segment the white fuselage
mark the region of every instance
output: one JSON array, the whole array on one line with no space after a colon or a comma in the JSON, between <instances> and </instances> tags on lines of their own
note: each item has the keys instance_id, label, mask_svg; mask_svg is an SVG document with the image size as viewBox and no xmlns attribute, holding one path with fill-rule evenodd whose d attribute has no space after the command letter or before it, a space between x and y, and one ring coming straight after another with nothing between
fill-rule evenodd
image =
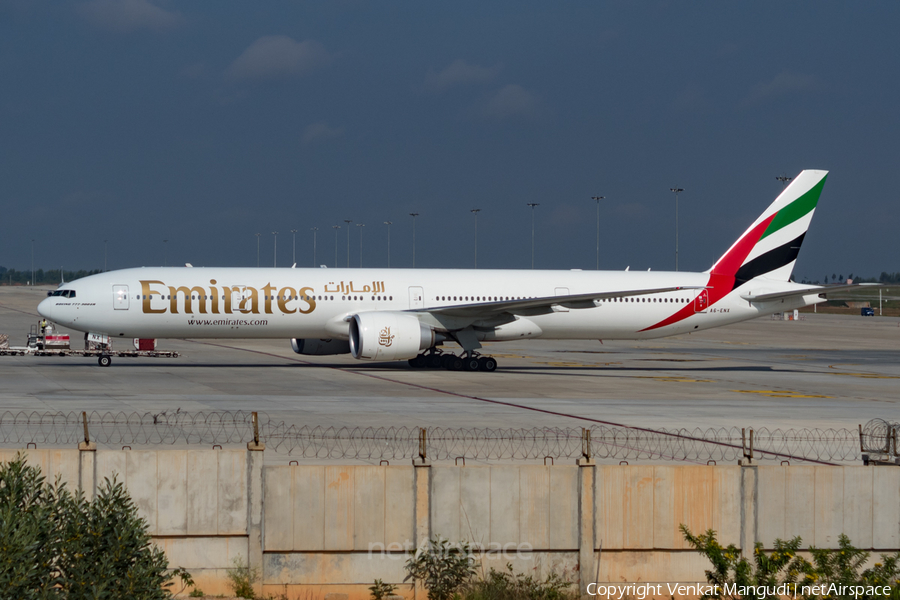
<instances>
[{"instance_id":1,"label":"white fuselage","mask_svg":"<svg viewBox=\"0 0 900 600\"><path fill-rule=\"evenodd\" d=\"M479 332L479 339L490 341L529 338L570 339L635 339L661 337L717 327L818 302L815 295L754 304L739 297L737 290L715 295L709 273L663 272L410 269L181 268L135 268L99 274L62 285L59 290L74 290L74 296L55 295L40 302L40 314L63 326L81 331L127 338L348 338L348 318L356 314L379 311L396 312L518 299L657 288L688 287L692 289L603 300L588 308L554 307L550 313L516 317L509 323ZM706 293L719 299L704 303Z\"/></svg>"}]
</instances>

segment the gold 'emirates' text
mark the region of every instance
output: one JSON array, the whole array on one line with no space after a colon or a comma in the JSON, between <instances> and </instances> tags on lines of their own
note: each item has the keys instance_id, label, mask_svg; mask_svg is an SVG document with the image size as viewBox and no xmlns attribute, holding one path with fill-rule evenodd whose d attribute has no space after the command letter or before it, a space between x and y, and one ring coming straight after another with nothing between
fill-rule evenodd
<instances>
[{"instance_id":1,"label":"gold 'emirates' text","mask_svg":"<svg viewBox=\"0 0 900 600\"><path fill-rule=\"evenodd\" d=\"M185 314L262 314L273 314L275 309L284 314L298 313L307 315L316 309L315 291L310 287L302 287L298 289L287 286L279 288L268 283L258 290L250 286L225 286L217 287L217 280L211 279L209 287L167 286L164 282L157 280L141 280L142 302L142 312L146 314L179 314L180 310Z\"/></svg>"}]
</instances>

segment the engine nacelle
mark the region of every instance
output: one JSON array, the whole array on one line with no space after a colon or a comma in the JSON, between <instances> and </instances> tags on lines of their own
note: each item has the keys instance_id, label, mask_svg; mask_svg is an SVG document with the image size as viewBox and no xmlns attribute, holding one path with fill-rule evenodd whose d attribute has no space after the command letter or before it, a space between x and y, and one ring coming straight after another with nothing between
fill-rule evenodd
<instances>
[{"instance_id":1,"label":"engine nacelle","mask_svg":"<svg viewBox=\"0 0 900 600\"><path fill-rule=\"evenodd\" d=\"M357 359L372 360L400 360L413 358L421 351L429 348L435 344L434 330L423 325L414 315L382 312L371 312L354 315L350 323L350 336L349 343L352 356Z\"/></svg>"},{"instance_id":2,"label":"engine nacelle","mask_svg":"<svg viewBox=\"0 0 900 600\"><path fill-rule=\"evenodd\" d=\"M332 339L299 339L295 338L290 340L292 348L295 353L303 355L333 355L346 354L350 353L350 344L348 340Z\"/></svg>"}]
</instances>

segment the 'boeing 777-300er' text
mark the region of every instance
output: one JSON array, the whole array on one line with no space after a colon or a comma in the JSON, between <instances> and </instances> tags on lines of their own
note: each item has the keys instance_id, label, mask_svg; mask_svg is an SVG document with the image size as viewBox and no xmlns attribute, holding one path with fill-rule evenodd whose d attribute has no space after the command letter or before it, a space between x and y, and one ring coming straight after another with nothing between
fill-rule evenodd
<instances>
[{"instance_id":1,"label":"'boeing 777-300er' text","mask_svg":"<svg viewBox=\"0 0 900 600\"><path fill-rule=\"evenodd\" d=\"M74 330L123 338L290 338L295 352L308 355L350 354L357 359L379 361L409 360L411 366L493 371L498 365L493 358L479 353L483 343L535 338L556 339L646 339L699 331L823 302L827 293L847 286L809 286L790 281L791 273L826 179L827 171L804 170L707 272L397 269L195 268L133 268L94 275L62 285L40 304L37 311L46 318ZM463 349L459 355L440 351L439 346L452 340Z\"/></svg>"}]
</instances>

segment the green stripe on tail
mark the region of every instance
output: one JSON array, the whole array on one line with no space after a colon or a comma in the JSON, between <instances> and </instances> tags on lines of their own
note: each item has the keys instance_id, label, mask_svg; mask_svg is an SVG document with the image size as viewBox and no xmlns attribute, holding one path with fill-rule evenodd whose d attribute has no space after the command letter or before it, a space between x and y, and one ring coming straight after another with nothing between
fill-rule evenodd
<instances>
[{"instance_id":1,"label":"green stripe on tail","mask_svg":"<svg viewBox=\"0 0 900 600\"><path fill-rule=\"evenodd\" d=\"M760 240L774 233L801 218L813 210L816 206L824 185L827 175L814 186L810 190L787 206L780 210L777 214L761 237Z\"/></svg>"}]
</instances>

